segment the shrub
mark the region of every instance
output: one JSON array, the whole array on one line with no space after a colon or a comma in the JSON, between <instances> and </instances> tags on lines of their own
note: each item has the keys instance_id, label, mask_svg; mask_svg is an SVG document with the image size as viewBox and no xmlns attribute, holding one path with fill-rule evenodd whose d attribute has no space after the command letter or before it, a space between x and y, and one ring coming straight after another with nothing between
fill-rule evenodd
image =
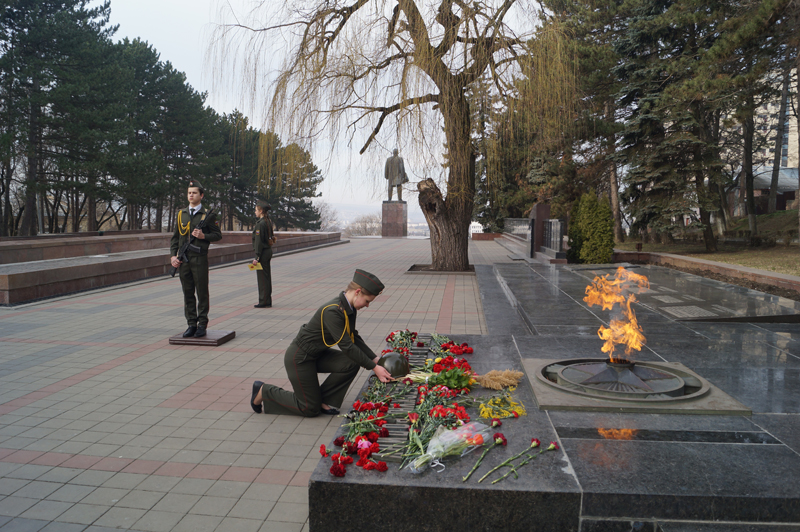
<instances>
[{"instance_id":1,"label":"shrub","mask_svg":"<svg viewBox=\"0 0 800 532\"><path fill-rule=\"evenodd\" d=\"M580 229L583 239L580 254L580 259L582 263L599 264L611 263L613 256L614 241L613 228L613 218L611 208L608 202L605 198L598 200L594 194L585 194L581 200L580 215Z\"/></svg>"}]
</instances>

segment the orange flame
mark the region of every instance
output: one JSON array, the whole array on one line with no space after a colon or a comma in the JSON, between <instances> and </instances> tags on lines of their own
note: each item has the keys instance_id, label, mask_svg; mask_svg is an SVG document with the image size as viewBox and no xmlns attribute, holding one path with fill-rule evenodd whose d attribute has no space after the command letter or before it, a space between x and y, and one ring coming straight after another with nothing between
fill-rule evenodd
<instances>
[{"instance_id":1,"label":"orange flame","mask_svg":"<svg viewBox=\"0 0 800 532\"><path fill-rule=\"evenodd\" d=\"M619 305L622 315L622 319L610 319L610 327L601 326L597 334L604 342L602 352L607 353L612 362L619 361L614 356L615 345L625 345L625 356L629 355L633 349L640 351L646 340L631 305L637 300L633 293L626 293L634 284L638 286L639 290L649 288L649 282L646 277L629 271L622 267L618 267L614 279L608 280L609 274L602 276L595 277L591 284L586 288L584 301L590 306L600 305L603 310L612 310L615 305Z\"/></svg>"},{"instance_id":2,"label":"orange flame","mask_svg":"<svg viewBox=\"0 0 800 532\"><path fill-rule=\"evenodd\" d=\"M637 433L637 429L608 429L598 428L597 430L600 435L606 439L621 440L632 440L636 433Z\"/></svg>"}]
</instances>

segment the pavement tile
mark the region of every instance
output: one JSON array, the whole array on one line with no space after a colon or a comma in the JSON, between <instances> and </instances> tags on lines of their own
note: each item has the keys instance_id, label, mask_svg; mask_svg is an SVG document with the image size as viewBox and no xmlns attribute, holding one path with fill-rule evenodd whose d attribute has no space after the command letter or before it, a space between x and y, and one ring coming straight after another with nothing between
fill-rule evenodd
<instances>
[{"instance_id":1,"label":"pavement tile","mask_svg":"<svg viewBox=\"0 0 800 532\"><path fill-rule=\"evenodd\" d=\"M47 498L51 500L71 503L75 503L79 502L96 489L95 487L70 484L62 487L50 494Z\"/></svg>"},{"instance_id":2,"label":"pavement tile","mask_svg":"<svg viewBox=\"0 0 800 532\"><path fill-rule=\"evenodd\" d=\"M38 499L33 499L10 496L0 500L0 515L5 516L14 517L18 516L39 502Z\"/></svg>"},{"instance_id":3,"label":"pavement tile","mask_svg":"<svg viewBox=\"0 0 800 532\"><path fill-rule=\"evenodd\" d=\"M102 532L99 530L88 528L84 525L80 524L60 522L49 522L45 527L40 530L40 532L85 532L90 529L93 532Z\"/></svg>"},{"instance_id":4,"label":"pavement tile","mask_svg":"<svg viewBox=\"0 0 800 532\"><path fill-rule=\"evenodd\" d=\"M222 530L229 530L225 528L218 528L223 519L222 517L204 515L186 514L180 521L171 532L213 532L216 530L224 531Z\"/></svg>"},{"instance_id":5,"label":"pavement tile","mask_svg":"<svg viewBox=\"0 0 800 532\"><path fill-rule=\"evenodd\" d=\"M0 429L0 492L0 506L33 499L22 511L46 502L49 508L72 504L53 524L93 532L132 527L142 530L301 530L307 522L307 503L303 496L317 458L312 455L320 443L330 443L339 421L251 414L245 400L254 377L288 388L282 355L294 334L319 304L346 285L356 265L378 272L389 290L359 318L359 329L370 345L380 346L388 331L408 327L427 332L439 323L451 332L485 332L480 295L475 276L409 276L395 262L423 263L430 260L429 241L353 240L350 244L273 259L274 290L277 312L256 314L252 309L253 278L239 267L212 269L212 327L237 330L236 340L218 348L192 348L167 345L167 337L186 328L180 308L180 286L172 279L157 279L27 305L22 309L0 309L0 328L11 312L14 322L30 327L27 340L42 342L40 324L59 316L58 335L41 343L14 343L14 356L50 349L72 352L6 379L17 394L5 400L6 384L0 394L0 411L4 425ZM491 241L470 244L471 261L484 264L507 260L507 251ZM127 326L98 337L97 315ZM368 374L360 373L346 400L352 400ZM220 514L229 506L228 515L190 515L193 507ZM42 410L40 398L57 396L56 406ZM320 272L315 260L334 265L333 271ZM22 492L32 497L15 496L33 480L38 481ZM8 351L0 342L0 364Z\"/></svg>"},{"instance_id":6,"label":"pavement tile","mask_svg":"<svg viewBox=\"0 0 800 532\"><path fill-rule=\"evenodd\" d=\"M3 532L38 532L48 525L48 521L44 520L23 518L16 518L4 524L0 529Z\"/></svg>"},{"instance_id":7,"label":"pavement tile","mask_svg":"<svg viewBox=\"0 0 800 532\"><path fill-rule=\"evenodd\" d=\"M304 523L308 517L308 504L282 502L277 502L268 516L268 521L276 521L300 523Z\"/></svg>"},{"instance_id":8,"label":"pavement tile","mask_svg":"<svg viewBox=\"0 0 800 532\"><path fill-rule=\"evenodd\" d=\"M59 521L84 524L88 525L93 523L101 516L110 509L108 506L93 505L80 503L74 505L68 510L59 516Z\"/></svg>"},{"instance_id":9,"label":"pavement tile","mask_svg":"<svg viewBox=\"0 0 800 532\"><path fill-rule=\"evenodd\" d=\"M51 521L55 520L66 511L73 506L73 503L63 502L52 500L42 500L21 514L20 517L31 519L38 519L46 521Z\"/></svg>"},{"instance_id":10,"label":"pavement tile","mask_svg":"<svg viewBox=\"0 0 800 532\"><path fill-rule=\"evenodd\" d=\"M184 516L184 513L150 510L136 522L133 527L138 530L153 532L168 532L178 524Z\"/></svg>"}]
</instances>

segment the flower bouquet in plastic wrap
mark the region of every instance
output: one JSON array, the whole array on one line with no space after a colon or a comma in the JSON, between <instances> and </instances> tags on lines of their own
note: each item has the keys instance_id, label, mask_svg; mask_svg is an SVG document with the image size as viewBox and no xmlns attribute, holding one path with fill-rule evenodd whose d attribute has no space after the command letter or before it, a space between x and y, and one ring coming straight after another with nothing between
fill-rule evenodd
<instances>
[{"instance_id":1,"label":"flower bouquet in plastic wrap","mask_svg":"<svg viewBox=\"0 0 800 532\"><path fill-rule=\"evenodd\" d=\"M483 445L485 440L489 440L491 429L487 426L478 422L470 422L452 430L446 428L442 426L438 428L428 444L426 452L410 462L407 468L413 473L421 473L429 467L441 467L443 471L444 466L439 459L449 456L462 456ZM411 438L417 435L412 432Z\"/></svg>"}]
</instances>

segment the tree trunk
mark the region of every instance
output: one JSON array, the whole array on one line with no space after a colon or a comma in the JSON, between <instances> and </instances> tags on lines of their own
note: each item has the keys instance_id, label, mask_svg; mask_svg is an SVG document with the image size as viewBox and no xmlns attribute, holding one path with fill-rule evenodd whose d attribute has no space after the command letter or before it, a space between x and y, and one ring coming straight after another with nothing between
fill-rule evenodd
<instances>
[{"instance_id":1,"label":"tree trunk","mask_svg":"<svg viewBox=\"0 0 800 532\"><path fill-rule=\"evenodd\" d=\"M27 162L24 211L19 233L22 236L34 236L38 234L37 215L37 202L36 193L38 178L38 146L39 116L40 110L35 101L31 101L30 108L28 139ZM34 77L31 96L35 96L39 91L38 78Z\"/></svg>"},{"instance_id":2,"label":"tree trunk","mask_svg":"<svg viewBox=\"0 0 800 532\"><path fill-rule=\"evenodd\" d=\"M622 226L622 219L620 210L619 193L619 188L616 162L612 161L609 174L610 194L611 205L614 225L614 238L616 243L624 243L625 237Z\"/></svg>"},{"instance_id":3,"label":"tree trunk","mask_svg":"<svg viewBox=\"0 0 800 532\"><path fill-rule=\"evenodd\" d=\"M418 183L419 197L419 203L430 229L432 269L438 271L465 271L469 268L468 249L469 221L463 222L463 213L459 214L459 207L453 208L449 202L451 198L443 199L440 189L432 179L428 178Z\"/></svg>"},{"instance_id":4,"label":"tree trunk","mask_svg":"<svg viewBox=\"0 0 800 532\"><path fill-rule=\"evenodd\" d=\"M743 121L744 147L743 156L743 167L742 171L744 175L746 190L746 201L749 229L752 237L757 235L756 216L753 176L753 152L754 126L754 108L752 104L752 99L748 99L748 105L745 111L746 115Z\"/></svg>"},{"instance_id":5,"label":"tree trunk","mask_svg":"<svg viewBox=\"0 0 800 532\"><path fill-rule=\"evenodd\" d=\"M791 74L791 69L787 66L784 71L780 104L778 118L777 134L775 143L772 174L768 207L768 213L772 213L776 212L777 194L784 132L785 133L786 113L789 85Z\"/></svg>"},{"instance_id":6,"label":"tree trunk","mask_svg":"<svg viewBox=\"0 0 800 532\"><path fill-rule=\"evenodd\" d=\"M428 178L418 183L419 203L430 229L432 269L436 271L467 271L469 267L468 247L469 239L469 226L474 209L475 183L475 155L471 140L471 127L469 105L460 87L452 86L446 92L442 100L442 114L444 119L448 153L448 162L447 199L443 197L439 188L432 179Z\"/></svg>"}]
</instances>

